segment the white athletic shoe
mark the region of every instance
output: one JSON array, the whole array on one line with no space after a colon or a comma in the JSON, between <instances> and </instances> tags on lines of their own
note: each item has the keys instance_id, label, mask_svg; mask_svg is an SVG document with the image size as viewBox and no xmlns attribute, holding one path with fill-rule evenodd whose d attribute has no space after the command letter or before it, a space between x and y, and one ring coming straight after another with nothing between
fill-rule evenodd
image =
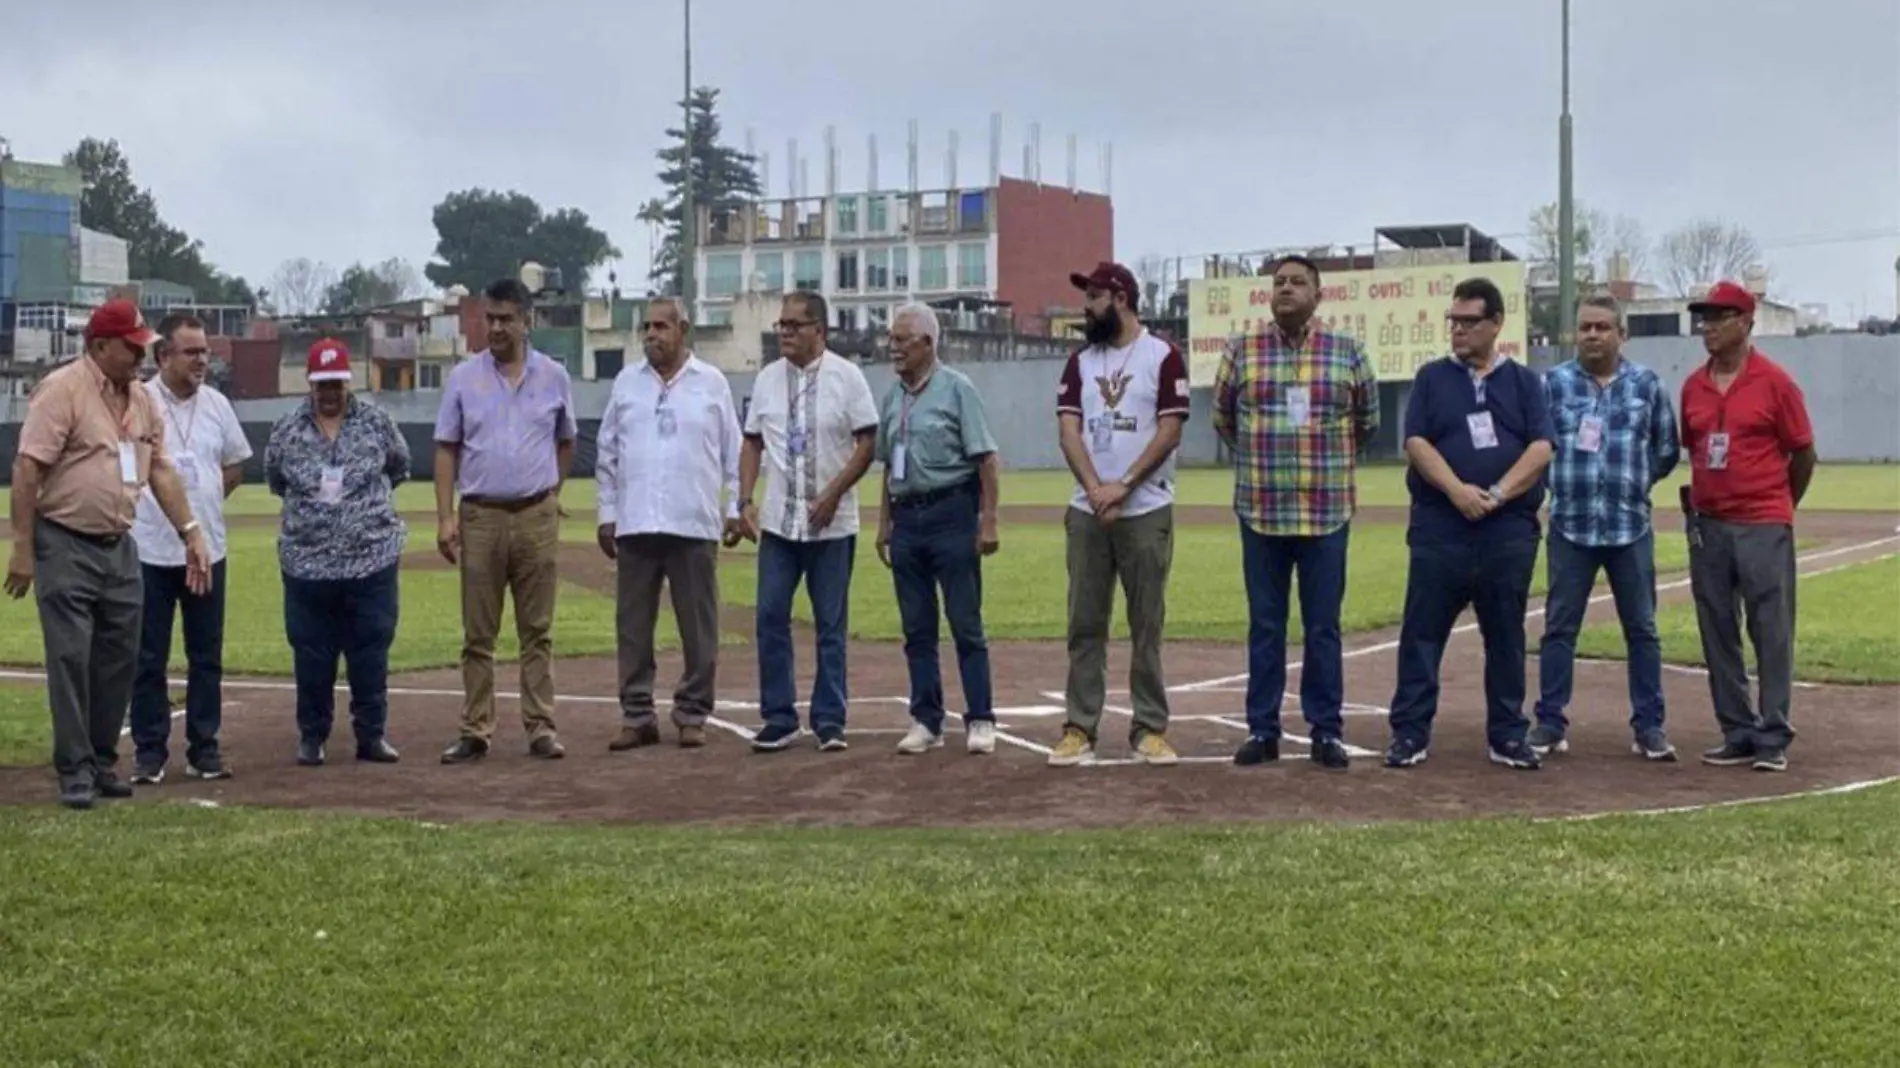
<instances>
[{"instance_id":1,"label":"white athletic shoe","mask_svg":"<svg viewBox=\"0 0 1900 1068\"><path fill-rule=\"evenodd\" d=\"M966 747L969 754L989 754L994 752L996 745L996 726L993 721L979 720L966 723Z\"/></svg>"},{"instance_id":2,"label":"white athletic shoe","mask_svg":"<svg viewBox=\"0 0 1900 1068\"><path fill-rule=\"evenodd\" d=\"M898 753L908 755L920 755L931 749L942 747L944 743L942 735L931 731L922 724L914 724L897 746Z\"/></svg>"}]
</instances>

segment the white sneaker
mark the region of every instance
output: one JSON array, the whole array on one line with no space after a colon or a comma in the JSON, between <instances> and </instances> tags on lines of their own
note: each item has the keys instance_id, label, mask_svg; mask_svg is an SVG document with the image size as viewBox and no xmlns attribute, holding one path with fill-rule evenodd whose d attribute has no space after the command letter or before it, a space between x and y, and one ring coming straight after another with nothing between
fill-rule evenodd
<instances>
[{"instance_id":1,"label":"white sneaker","mask_svg":"<svg viewBox=\"0 0 1900 1068\"><path fill-rule=\"evenodd\" d=\"M932 732L922 724L914 724L897 746L899 754L916 755L924 753L931 749L943 747L944 742L941 734Z\"/></svg>"},{"instance_id":2,"label":"white sneaker","mask_svg":"<svg viewBox=\"0 0 1900 1068\"><path fill-rule=\"evenodd\" d=\"M966 723L966 749L971 754L989 754L994 752L996 745L996 726L993 721L982 720Z\"/></svg>"}]
</instances>

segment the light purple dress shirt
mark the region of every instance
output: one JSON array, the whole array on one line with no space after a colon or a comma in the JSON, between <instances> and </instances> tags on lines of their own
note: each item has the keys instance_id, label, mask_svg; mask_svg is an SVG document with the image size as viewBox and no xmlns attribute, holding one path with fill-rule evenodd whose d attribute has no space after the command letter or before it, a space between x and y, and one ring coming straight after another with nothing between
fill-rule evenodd
<instances>
[{"instance_id":1,"label":"light purple dress shirt","mask_svg":"<svg viewBox=\"0 0 1900 1068\"><path fill-rule=\"evenodd\" d=\"M463 496L515 501L554 489L560 481L555 451L559 442L573 441L577 435L570 378L564 366L544 354L530 349L520 386L510 386L486 350L456 366L449 374L434 431L435 442L461 445L458 488Z\"/></svg>"}]
</instances>

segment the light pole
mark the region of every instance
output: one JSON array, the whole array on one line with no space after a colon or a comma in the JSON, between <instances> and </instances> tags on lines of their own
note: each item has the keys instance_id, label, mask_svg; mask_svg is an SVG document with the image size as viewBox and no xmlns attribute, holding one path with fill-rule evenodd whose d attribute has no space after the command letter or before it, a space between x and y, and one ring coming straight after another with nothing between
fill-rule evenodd
<instances>
[{"instance_id":1,"label":"light pole","mask_svg":"<svg viewBox=\"0 0 1900 1068\"><path fill-rule=\"evenodd\" d=\"M1567 361L1574 356L1577 308L1572 158L1572 118L1570 112L1570 0L1562 0L1562 100L1560 120L1560 166L1558 216L1559 324L1557 341L1560 361Z\"/></svg>"},{"instance_id":2,"label":"light pole","mask_svg":"<svg viewBox=\"0 0 1900 1068\"><path fill-rule=\"evenodd\" d=\"M682 212L680 246L680 261L681 297L689 324L696 321L695 284L696 232L696 215L693 172L694 154L691 59L691 22L692 0L684 0L684 87Z\"/></svg>"}]
</instances>

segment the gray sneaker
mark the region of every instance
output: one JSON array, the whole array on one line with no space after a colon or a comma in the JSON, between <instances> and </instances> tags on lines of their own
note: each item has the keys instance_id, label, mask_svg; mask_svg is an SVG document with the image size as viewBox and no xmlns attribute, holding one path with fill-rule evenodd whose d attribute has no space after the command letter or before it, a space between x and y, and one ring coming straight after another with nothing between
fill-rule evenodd
<instances>
[{"instance_id":1,"label":"gray sneaker","mask_svg":"<svg viewBox=\"0 0 1900 1068\"><path fill-rule=\"evenodd\" d=\"M1562 730L1540 722L1531 729L1526 739L1527 744L1540 756L1568 752L1568 743Z\"/></svg>"},{"instance_id":2,"label":"gray sneaker","mask_svg":"<svg viewBox=\"0 0 1900 1068\"><path fill-rule=\"evenodd\" d=\"M1638 732L1632 744L1632 752L1650 761L1674 763L1678 760L1677 752L1662 729L1658 728Z\"/></svg>"},{"instance_id":3,"label":"gray sneaker","mask_svg":"<svg viewBox=\"0 0 1900 1068\"><path fill-rule=\"evenodd\" d=\"M134 770L130 777L130 781L136 785L157 785L163 782L166 772L165 762L141 760L136 762Z\"/></svg>"}]
</instances>

